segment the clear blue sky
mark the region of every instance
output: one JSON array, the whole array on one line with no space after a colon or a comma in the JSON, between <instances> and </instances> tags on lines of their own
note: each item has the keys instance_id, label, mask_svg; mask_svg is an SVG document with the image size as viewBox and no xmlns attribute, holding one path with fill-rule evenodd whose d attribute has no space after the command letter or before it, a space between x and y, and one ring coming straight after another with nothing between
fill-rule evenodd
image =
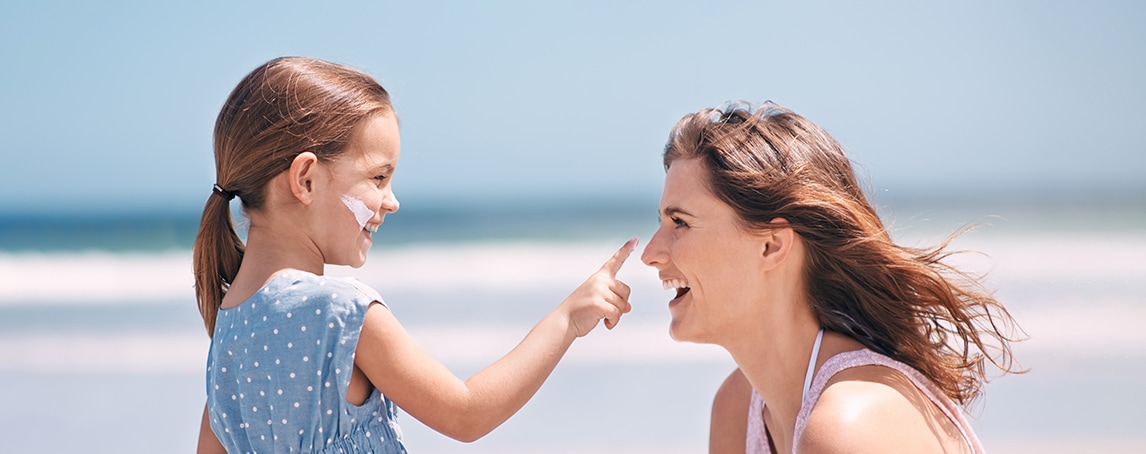
<instances>
[{"instance_id":1,"label":"clear blue sky","mask_svg":"<svg viewBox=\"0 0 1146 454\"><path fill-rule=\"evenodd\" d=\"M812 2L614 2L220 2L43 2L5 2L0 8L0 141L4 178L0 179L0 211L100 209L199 209L214 179L210 135L216 111L233 85L257 64L281 55L307 55L356 66L377 77L391 91L403 123L403 158L394 184L404 202L444 198L499 204L520 197L571 199L657 199L663 175L659 156L669 129L683 114L728 100L778 101L829 129L865 168L877 190L912 191L986 188L1044 188L1145 187L1146 155L1141 136L1146 127L1146 1Z\"/></svg>"}]
</instances>

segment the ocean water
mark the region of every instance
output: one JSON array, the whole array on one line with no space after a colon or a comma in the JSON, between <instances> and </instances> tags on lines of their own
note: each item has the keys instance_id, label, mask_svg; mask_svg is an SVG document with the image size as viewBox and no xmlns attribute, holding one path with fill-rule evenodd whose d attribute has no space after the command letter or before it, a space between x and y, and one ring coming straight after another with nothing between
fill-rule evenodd
<instances>
[{"instance_id":1,"label":"ocean water","mask_svg":"<svg viewBox=\"0 0 1146 454\"><path fill-rule=\"evenodd\" d=\"M105 217L64 224L45 216L0 216L0 404L0 452L192 452L204 399L203 366L208 342L193 300L189 245L195 230L195 215ZM886 211L897 240L917 244L934 242L963 222L993 212L1004 216L956 240L955 247L983 251L958 258L964 268L989 273L988 282L1030 337L1014 349L1027 374L1001 377L988 384L985 398L970 409L972 425L991 452L1146 452L1146 391L1146 260L1146 204L1117 206L1037 207L900 206ZM360 269L332 268L330 274L353 275L378 289L417 342L463 378L496 360L631 235L646 241L655 228L655 203L647 207L567 208L547 212L534 207L492 214L465 209L402 213L387 219L366 266ZM436 433L405 414L399 419L411 452L458 453L592 452L649 453L705 452L712 393L735 364L719 347L677 343L668 338L667 292L661 289L655 272L632 257L619 276L632 286L633 309L612 332L600 328L576 343L538 394L502 427L473 444L458 443Z\"/></svg>"}]
</instances>

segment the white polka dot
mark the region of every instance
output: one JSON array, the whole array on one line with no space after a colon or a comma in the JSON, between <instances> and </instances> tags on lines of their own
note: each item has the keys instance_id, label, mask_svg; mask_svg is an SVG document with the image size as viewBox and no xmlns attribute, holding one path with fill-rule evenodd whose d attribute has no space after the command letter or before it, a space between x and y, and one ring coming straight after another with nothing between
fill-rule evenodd
<instances>
[{"instance_id":1,"label":"white polka dot","mask_svg":"<svg viewBox=\"0 0 1146 454\"><path fill-rule=\"evenodd\" d=\"M312 392L313 391L313 387L311 386L307 386L307 388L308 392Z\"/></svg>"},{"instance_id":2,"label":"white polka dot","mask_svg":"<svg viewBox=\"0 0 1146 454\"><path fill-rule=\"evenodd\" d=\"M331 415L332 414L332 410L331 409L327 409L327 415Z\"/></svg>"},{"instance_id":3,"label":"white polka dot","mask_svg":"<svg viewBox=\"0 0 1146 454\"><path fill-rule=\"evenodd\" d=\"M267 316L263 316L262 320L265 321L267 321L268 317Z\"/></svg>"},{"instance_id":4,"label":"white polka dot","mask_svg":"<svg viewBox=\"0 0 1146 454\"><path fill-rule=\"evenodd\" d=\"M329 329L330 328L334 328L334 323L332 322L328 324Z\"/></svg>"},{"instance_id":5,"label":"white polka dot","mask_svg":"<svg viewBox=\"0 0 1146 454\"><path fill-rule=\"evenodd\" d=\"M328 387L329 388L331 384L328 380L326 383L325 381L325 387Z\"/></svg>"},{"instance_id":6,"label":"white polka dot","mask_svg":"<svg viewBox=\"0 0 1146 454\"><path fill-rule=\"evenodd\" d=\"M301 301L305 302L306 300L307 302L308 296L303 295L305 296L302 296Z\"/></svg>"},{"instance_id":7,"label":"white polka dot","mask_svg":"<svg viewBox=\"0 0 1146 454\"><path fill-rule=\"evenodd\" d=\"M265 396L265 391L260 390L259 392L260 396Z\"/></svg>"},{"instance_id":8,"label":"white polka dot","mask_svg":"<svg viewBox=\"0 0 1146 454\"><path fill-rule=\"evenodd\" d=\"M246 398L244 397L246 396L242 393L239 394L240 399Z\"/></svg>"},{"instance_id":9,"label":"white polka dot","mask_svg":"<svg viewBox=\"0 0 1146 454\"><path fill-rule=\"evenodd\" d=\"M252 364L256 367L259 367L259 363L256 361Z\"/></svg>"},{"instance_id":10,"label":"white polka dot","mask_svg":"<svg viewBox=\"0 0 1146 454\"><path fill-rule=\"evenodd\" d=\"M299 402L296 402L293 404L295 408L299 408L300 404Z\"/></svg>"},{"instance_id":11,"label":"white polka dot","mask_svg":"<svg viewBox=\"0 0 1146 454\"><path fill-rule=\"evenodd\" d=\"M340 368L336 368L335 370L336 374L340 374Z\"/></svg>"},{"instance_id":12,"label":"white polka dot","mask_svg":"<svg viewBox=\"0 0 1146 454\"><path fill-rule=\"evenodd\" d=\"M320 315L321 313L321 309L316 309L315 312L316 315Z\"/></svg>"},{"instance_id":13,"label":"white polka dot","mask_svg":"<svg viewBox=\"0 0 1146 454\"><path fill-rule=\"evenodd\" d=\"M332 293L331 295L331 299L336 299L338 295L337 293Z\"/></svg>"},{"instance_id":14,"label":"white polka dot","mask_svg":"<svg viewBox=\"0 0 1146 454\"><path fill-rule=\"evenodd\" d=\"M292 313L288 311L286 315L287 318L292 318Z\"/></svg>"},{"instance_id":15,"label":"white polka dot","mask_svg":"<svg viewBox=\"0 0 1146 454\"><path fill-rule=\"evenodd\" d=\"M257 412L257 407L252 407L252 412Z\"/></svg>"},{"instance_id":16,"label":"white polka dot","mask_svg":"<svg viewBox=\"0 0 1146 454\"><path fill-rule=\"evenodd\" d=\"M279 394L277 395L281 395L283 394L283 390L282 389L278 389L277 393Z\"/></svg>"},{"instance_id":17,"label":"white polka dot","mask_svg":"<svg viewBox=\"0 0 1146 454\"><path fill-rule=\"evenodd\" d=\"M285 424L283 425L287 424L288 420L287 422L287 419L282 419L282 424Z\"/></svg>"},{"instance_id":18,"label":"white polka dot","mask_svg":"<svg viewBox=\"0 0 1146 454\"><path fill-rule=\"evenodd\" d=\"M277 300L273 303L277 305L281 303L281 301L279 300Z\"/></svg>"},{"instance_id":19,"label":"white polka dot","mask_svg":"<svg viewBox=\"0 0 1146 454\"><path fill-rule=\"evenodd\" d=\"M277 335L279 332L280 331L276 328L274 329L273 330L273 334Z\"/></svg>"},{"instance_id":20,"label":"white polka dot","mask_svg":"<svg viewBox=\"0 0 1146 454\"><path fill-rule=\"evenodd\" d=\"M302 327L301 325L301 331L304 332L308 329L307 328L304 324Z\"/></svg>"},{"instance_id":21,"label":"white polka dot","mask_svg":"<svg viewBox=\"0 0 1146 454\"><path fill-rule=\"evenodd\" d=\"M293 348L293 344L292 342L288 342L287 347L289 348Z\"/></svg>"},{"instance_id":22,"label":"white polka dot","mask_svg":"<svg viewBox=\"0 0 1146 454\"><path fill-rule=\"evenodd\" d=\"M304 430L302 429L299 430L299 435L303 435L304 434Z\"/></svg>"},{"instance_id":23,"label":"white polka dot","mask_svg":"<svg viewBox=\"0 0 1146 454\"><path fill-rule=\"evenodd\" d=\"M292 372L288 375L293 379L296 376L294 372Z\"/></svg>"},{"instance_id":24,"label":"white polka dot","mask_svg":"<svg viewBox=\"0 0 1146 454\"><path fill-rule=\"evenodd\" d=\"M247 377L247 382L249 383L253 380L249 377Z\"/></svg>"},{"instance_id":25,"label":"white polka dot","mask_svg":"<svg viewBox=\"0 0 1146 454\"><path fill-rule=\"evenodd\" d=\"M275 362L276 365L280 364L280 360L278 359L276 359Z\"/></svg>"},{"instance_id":26,"label":"white polka dot","mask_svg":"<svg viewBox=\"0 0 1146 454\"><path fill-rule=\"evenodd\" d=\"M309 362L309 357L307 356L305 356L302 358L304 362Z\"/></svg>"},{"instance_id":27,"label":"white polka dot","mask_svg":"<svg viewBox=\"0 0 1146 454\"><path fill-rule=\"evenodd\" d=\"M264 345L264 351L268 351L268 346L266 345Z\"/></svg>"},{"instance_id":28,"label":"white polka dot","mask_svg":"<svg viewBox=\"0 0 1146 454\"><path fill-rule=\"evenodd\" d=\"M227 351L227 352L229 356L233 356L233 352L230 350Z\"/></svg>"},{"instance_id":29,"label":"white polka dot","mask_svg":"<svg viewBox=\"0 0 1146 454\"><path fill-rule=\"evenodd\" d=\"M328 352L328 355L327 353L328 358L332 357L332 352Z\"/></svg>"},{"instance_id":30,"label":"white polka dot","mask_svg":"<svg viewBox=\"0 0 1146 454\"><path fill-rule=\"evenodd\" d=\"M232 396L232 400L236 400L237 398L237 396L233 394Z\"/></svg>"}]
</instances>

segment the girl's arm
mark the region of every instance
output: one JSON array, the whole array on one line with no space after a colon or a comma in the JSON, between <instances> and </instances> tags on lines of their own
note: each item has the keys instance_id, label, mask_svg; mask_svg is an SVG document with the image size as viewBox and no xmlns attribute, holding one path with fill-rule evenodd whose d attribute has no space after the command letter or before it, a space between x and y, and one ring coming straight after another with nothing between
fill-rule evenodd
<instances>
[{"instance_id":1,"label":"girl's arm","mask_svg":"<svg viewBox=\"0 0 1146 454\"><path fill-rule=\"evenodd\" d=\"M357 348L355 364L363 371L375 387L413 417L443 434L463 442L474 441L493 430L520 409L537 391L575 339L589 333L603 317L608 328L615 326L622 314L630 311L628 286L616 279L616 273L635 247L636 238L628 242L554 310L542 319L511 352L463 382L418 346L388 310L380 304L372 304L367 312Z\"/></svg>"},{"instance_id":2,"label":"girl's arm","mask_svg":"<svg viewBox=\"0 0 1146 454\"><path fill-rule=\"evenodd\" d=\"M210 428L208 412L205 404L198 440L197 454L226 454L226 450Z\"/></svg>"}]
</instances>

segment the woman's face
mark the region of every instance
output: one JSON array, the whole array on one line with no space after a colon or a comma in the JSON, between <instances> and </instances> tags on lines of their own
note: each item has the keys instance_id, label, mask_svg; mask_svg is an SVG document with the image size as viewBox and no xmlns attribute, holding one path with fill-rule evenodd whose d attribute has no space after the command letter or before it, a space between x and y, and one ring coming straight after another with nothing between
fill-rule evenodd
<instances>
[{"instance_id":1,"label":"woman's face","mask_svg":"<svg viewBox=\"0 0 1146 454\"><path fill-rule=\"evenodd\" d=\"M736 324L752 314L751 303L761 275L758 262L764 251L762 238L743 230L732 208L717 198L708 187L708 172L703 162L698 159L672 161L668 170L660 206L660 226L641 255L644 263L657 269L666 289L673 289L677 292L668 304L672 319L670 333L675 340L720 344L723 335L734 335Z\"/></svg>"},{"instance_id":2,"label":"woman's face","mask_svg":"<svg viewBox=\"0 0 1146 454\"><path fill-rule=\"evenodd\" d=\"M364 120L355 131L345 150L333 161L325 164L331 178L330 190L322 195L321 217L326 228L322 236L327 244L322 248L325 263L358 267L365 263L367 253L372 243L372 234L382 225L385 214L396 212L400 205L394 194L391 181L398 162L400 147L397 120L391 112L372 116Z\"/></svg>"}]
</instances>

